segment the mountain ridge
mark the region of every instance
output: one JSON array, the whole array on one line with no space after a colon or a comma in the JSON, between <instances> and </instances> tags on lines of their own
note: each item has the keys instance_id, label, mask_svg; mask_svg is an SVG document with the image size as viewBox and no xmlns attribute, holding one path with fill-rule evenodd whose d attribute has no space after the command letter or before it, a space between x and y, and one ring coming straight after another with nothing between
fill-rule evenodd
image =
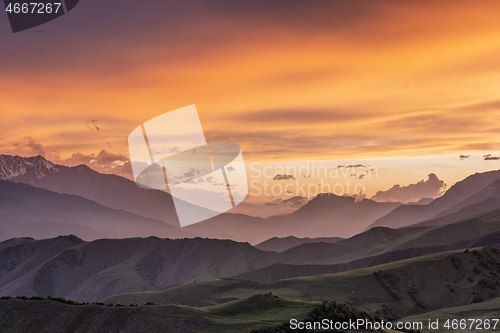
<instances>
[{"instance_id":1,"label":"mountain ridge","mask_svg":"<svg viewBox=\"0 0 500 333\"><path fill-rule=\"evenodd\" d=\"M365 230L377 226L385 226L395 228L407 226L422 222L436 217L461 202L481 191L500 178L500 170L496 170L486 172L473 174L458 182L452 186L440 197L425 205L414 205L408 204L398 207L386 215L378 219L373 223L368 226ZM452 213L452 210L447 213Z\"/></svg>"}]
</instances>

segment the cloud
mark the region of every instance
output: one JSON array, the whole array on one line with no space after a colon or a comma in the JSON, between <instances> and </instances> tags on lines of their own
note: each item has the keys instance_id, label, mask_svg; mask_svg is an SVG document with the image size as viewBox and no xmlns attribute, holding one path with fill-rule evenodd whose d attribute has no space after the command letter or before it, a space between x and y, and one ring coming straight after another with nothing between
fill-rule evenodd
<instances>
[{"instance_id":1,"label":"cloud","mask_svg":"<svg viewBox=\"0 0 500 333\"><path fill-rule=\"evenodd\" d=\"M120 165L116 165L111 168L110 173L115 174L128 178L132 179L133 175L133 172L130 161L126 161L124 164Z\"/></svg>"},{"instance_id":2,"label":"cloud","mask_svg":"<svg viewBox=\"0 0 500 333\"><path fill-rule=\"evenodd\" d=\"M460 159L460 160L464 160L470 157L470 155L459 155Z\"/></svg>"},{"instance_id":3,"label":"cloud","mask_svg":"<svg viewBox=\"0 0 500 333\"><path fill-rule=\"evenodd\" d=\"M71 157L63 161L64 163L65 164L71 166L83 164L90 164L91 160L95 159L94 158L94 154L88 154L88 155L78 152L74 153L73 153Z\"/></svg>"},{"instance_id":4,"label":"cloud","mask_svg":"<svg viewBox=\"0 0 500 333\"><path fill-rule=\"evenodd\" d=\"M492 156L491 154L487 154L483 156L485 161L492 160L500 160L500 157L498 156Z\"/></svg>"},{"instance_id":5,"label":"cloud","mask_svg":"<svg viewBox=\"0 0 500 333\"><path fill-rule=\"evenodd\" d=\"M97 155L93 154L84 154L79 152L73 153L71 157L62 161L64 164L72 166L82 164L92 164L101 166L105 166L113 164L122 164L125 162L129 161L129 158L121 154L117 154L109 152L106 150L101 150Z\"/></svg>"},{"instance_id":6,"label":"cloud","mask_svg":"<svg viewBox=\"0 0 500 333\"><path fill-rule=\"evenodd\" d=\"M30 136L26 136L11 143L11 148L2 149L4 154L14 154L22 156L29 156L40 155L56 163L60 161L60 155L58 151L53 149L47 149L43 144L39 143L37 139Z\"/></svg>"},{"instance_id":7,"label":"cloud","mask_svg":"<svg viewBox=\"0 0 500 333\"><path fill-rule=\"evenodd\" d=\"M112 153L105 150L101 150L97 156L96 161L97 164L106 165L104 164L109 164L117 162L124 162L129 160L129 159L126 155Z\"/></svg>"},{"instance_id":8,"label":"cloud","mask_svg":"<svg viewBox=\"0 0 500 333\"><path fill-rule=\"evenodd\" d=\"M28 142L26 145L26 147L30 148L35 154L42 155L46 154L46 152L42 144L39 143L35 140L30 137L28 137Z\"/></svg>"},{"instance_id":9,"label":"cloud","mask_svg":"<svg viewBox=\"0 0 500 333\"><path fill-rule=\"evenodd\" d=\"M84 164L101 173L107 173L116 174L127 178L132 179L133 174L129 158L124 155L113 153L103 149L97 155L93 153L89 154L85 154L78 152L73 153L70 158L51 160L55 163L73 166Z\"/></svg>"},{"instance_id":10,"label":"cloud","mask_svg":"<svg viewBox=\"0 0 500 333\"><path fill-rule=\"evenodd\" d=\"M405 203L419 200L423 198L435 198L441 195L446 187L446 184L433 173L430 173L427 180L422 180L415 184L411 184L406 186L395 185L391 188L385 191L380 191L370 198L378 202L397 201Z\"/></svg>"},{"instance_id":11,"label":"cloud","mask_svg":"<svg viewBox=\"0 0 500 333\"><path fill-rule=\"evenodd\" d=\"M486 131L498 126L494 122L499 104L472 105L479 95L482 102L495 96L498 67L485 68L499 63L495 40L500 27L493 14L498 12L498 4L490 1L471 3L459 0L428 3L416 0L400 1L322 1L311 3L298 0L277 3L260 0L250 2L225 0L180 2L174 5L166 1L150 2L145 10L141 2L124 0L119 14L112 17L102 14L113 9L114 4L107 2L88 2L88 12L96 12L90 28L82 15L71 21L57 20L50 24L55 31L72 31L50 38L50 48L39 48L38 40L33 35L20 45L13 38L4 42L0 62L10 64L3 71L2 114L21 112L48 114L49 121L59 122L78 113L77 129L100 137L109 123L100 114L108 114L116 120L130 121L133 125L115 128L117 151L126 152L126 136L133 127L158 114L158 107L144 107L144 100L149 105L164 105L162 91L172 91L169 105L183 105L187 94L197 96L206 109L200 113L204 128L221 128L219 118L212 116L212 111L230 122L226 127L243 133L229 133L242 148L245 158L268 159L334 158L341 156L432 154L451 150L456 156L467 147L477 147L498 141ZM84 141L67 126L46 127L36 124L23 125L24 115L15 119L20 126L4 126L12 133L52 136L63 128L70 133L68 139L60 139L57 147L66 157L75 151L98 152L106 140ZM99 125L90 121L83 127L82 122L95 108L99 115ZM214 76L224 73L217 84L207 85L205 78ZM482 41L484 47L470 48L469 38ZM442 105L459 105L463 110L443 110ZM66 47L75 38L82 42L71 48ZM360 87L370 87L361 99L359 93ZM62 51L66 54L63 61L53 55ZM185 81L186 72L197 74ZM435 70L447 70L446 75L436 74ZM221 131L211 130L216 137ZM486 56L494 60L481 61Z\"/></svg>"},{"instance_id":12,"label":"cloud","mask_svg":"<svg viewBox=\"0 0 500 333\"><path fill-rule=\"evenodd\" d=\"M337 109L321 110L293 109L295 110L263 110L247 112L233 116L235 120L240 121L262 123L299 123L315 123L336 122L370 118L378 115L381 113L369 113L365 111L357 110L341 110Z\"/></svg>"},{"instance_id":13,"label":"cloud","mask_svg":"<svg viewBox=\"0 0 500 333\"><path fill-rule=\"evenodd\" d=\"M28 157L32 156L39 155L56 164L60 164L68 166L85 165L101 173L108 173L120 175L127 178L132 179L133 174L130 162L128 157L122 154L114 153L104 149L100 150L97 154L92 153L87 154L77 151L71 154L70 158L61 158L59 151L49 148L40 142L35 138L31 136L26 136L6 144L2 149L2 154L16 155Z\"/></svg>"},{"instance_id":14,"label":"cloud","mask_svg":"<svg viewBox=\"0 0 500 333\"><path fill-rule=\"evenodd\" d=\"M338 165L337 168L352 168L352 169L356 168L360 168L369 167L361 164L352 164L350 165Z\"/></svg>"},{"instance_id":15,"label":"cloud","mask_svg":"<svg viewBox=\"0 0 500 333\"><path fill-rule=\"evenodd\" d=\"M188 171L188 172L182 174L182 177L177 177L175 178L183 178L183 177L190 178L190 179L193 178L198 177L201 173L202 172L198 169L194 168L190 168Z\"/></svg>"},{"instance_id":16,"label":"cloud","mask_svg":"<svg viewBox=\"0 0 500 333\"><path fill-rule=\"evenodd\" d=\"M288 180L293 179L291 180L295 179L293 175L275 175L273 179L274 180Z\"/></svg>"}]
</instances>

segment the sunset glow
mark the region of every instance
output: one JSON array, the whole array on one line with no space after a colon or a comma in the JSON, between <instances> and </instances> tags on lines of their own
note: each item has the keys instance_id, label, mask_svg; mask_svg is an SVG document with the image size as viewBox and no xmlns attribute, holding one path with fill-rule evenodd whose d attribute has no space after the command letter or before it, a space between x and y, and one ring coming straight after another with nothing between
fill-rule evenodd
<instances>
[{"instance_id":1,"label":"sunset glow","mask_svg":"<svg viewBox=\"0 0 500 333\"><path fill-rule=\"evenodd\" d=\"M106 9L116 3L84 1L78 10L44 26L14 35L2 35L0 85L0 153L29 156L41 154L55 162L71 165L89 162L104 150L113 158L102 159L104 165L121 166L128 156L127 136L139 124L162 113L196 103L207 140L233 142L239 145L247 162L271 163L276 162L291 163L308 160L341 160L412 159L439 160L443 169L447 165L461 170L448 175L445 181L453 183L464 176L481 170L498 169L498 161L483 161L482 156L500 151L500 127L495 120L500 117L500 56L499 1L448 1L325 1L303 2L299 1L205 2L199 1L135 3L120 7L120 15L109 16ZM386 177L373 186L373 190L389 188L397 182L408 184L425 178L436 169L430 166L409 168L419 173L399 171L395 177ZM476 156L476 163L461 163L460 154ZM93 24L81 24L89 18L89 12L95 12ZM6 18L2 17L0 31L8 31ZM143 11L140 6L153 6L154 10Z\"/></svg>"}]
</instances>

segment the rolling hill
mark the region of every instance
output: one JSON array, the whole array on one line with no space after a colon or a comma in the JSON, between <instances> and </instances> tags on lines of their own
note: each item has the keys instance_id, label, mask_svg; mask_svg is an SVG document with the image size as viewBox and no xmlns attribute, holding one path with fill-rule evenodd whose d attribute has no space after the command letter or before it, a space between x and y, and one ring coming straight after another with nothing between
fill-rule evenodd
<instances>
[{"instance_id":1,"label":"rolling hill","mask_svg":"<svg viewBox=\"0 0 500 333\"><path fill-rule=\"evenodd\" d=\"M338 273L361 268L366 268L384 264L418 257L445 251L496 245L500 244L500 230L492 233L479 237L464 240L449 244L425 246L413 248L401 249L396 249L372 256L365 257L347 262L334 264L293 264L279 263L233 276L233 278L238 279L256 281L260 283L268 283L280 280L286 279L324 274Z\"/></svg>"},{"instance_id":2,"label":"rolling hill","mask_svg":"<svg viewBox=\"0 0 500 333\"><path fill-rule=\"evenodd\" d=\"M64 297L80 301L94 301L129 292L158 290L188 282L208 280L229 276L269 265L277 261L276 253L264 252L254 248L248 244L226 240L194 239L171 240L152 237L146 239L136 238L115 240L109 239L85 242L73 236L67 236L41 241L30 239L13 239L0 244L0 270L2 278L0 282L0 295L44 296L48 295ZM50 256L44 254L47 246L51 249ZM64 247L57 246L57 252L53 249L62 242L68 246Z\"/></svg>"},{"instance_id":3,"label":"rolling hill","mask_svg":"<svg viewBox=\"0 0 500 333\"><path fill-rule=\"evenodd\" d=\"M272 294L256 294L249 297L209 307L192 307L177 305L144 305L144 306L104 303L83 304L58 298L0 298L0 313L2 317L0 324L0 330L7 333L28 332L158 332L214 333L235 332L276 332L276 327L280 327L280 333L286 325L281 324L293 318L301 320L314 320L321 316L337 321L344 322L348 318L381 321L380 317L346 304L335 302L321 302L289 300Z\"/></svg>"},{"instance_id":4,"label":"rolling hill","mask_svg":"<svg viewBox=\"0 0 500 333\"><path fill-rule=\"evenodd\" d=\"M261 250L266 251L283 252L293 247L304 244L309 243L335 243L343 239L338 237L330 237L308 238L299 238L292 236L282 238L274 237L253 246Z\"/></svg>"},{"instance_id":5,"label":"rolling hill","mask_svg":"<svg viewBox=\"0 0 500 333\"><path fill-rule=\"evenodd\" d=\"M242 280L221 280L184 285L156 292L139 292L112 297L106 302L132 303L143 304L148 301L163 304L175 302L192 306L208 306L248 297L257 293L266 293L271 292L282 297L300 300L316 300L333 299L339 302L347 303L372 313L376 313L393 320L411 315L416 315L447 307L460 306L493 299L500 296L500 281L498 277L500 269L500 250L493 248L485 248L466 251L462 250L439 253L377 266L340 273L281 280L265 284Z\"/></svg>"},{"instance_id":6,"label":"rolling hill","mask_svg":"<svg viewBox=\"0 0 500 333\"><path fill-rule=\"evenodd\" d=\"M105 239L86 242L74 236L69 236L37 241L33 239L13 239L0 243L0 295L10 295L43 296L48 294L83 301L94 301L120 294L147 291L153 292L181 284L200 282L221 278L235 278L267 282L304 276L347 271L409 259L414 259L429 254L478 246L500 244L500 210L467 220L445 226L396 229L378 227L350 238L333 243L305 243L279 253L260 250L246 243L232 241L195 238L174 240L155 238Z\"/></svg>"},{"instance_id":7,"label":"rolling hill","mask_svg":"<svg viewBox=\"0 0 500 333\"><path fill-rule=\"evenodd\" d=\"M490 325L489 332L500 332L500 325L496 325L494 320L498 319L498 312L500 308L500 298L498 297L490 300L454 307L448 307L418 315L409 316L401 319L401 321L414 322L425 322L439 320L439 328L430 330L428 328L420 331L428 333L434 332L439 333L449 332L451 329L444 327L444 326L448 320L456 320L459 324L461 320L465 320L467 331L472 332L480 332L484 331L481 324L485 321L489 321ZM470 328L472 318L474 322L471 330Z\"/></svg>"}]
</instances>

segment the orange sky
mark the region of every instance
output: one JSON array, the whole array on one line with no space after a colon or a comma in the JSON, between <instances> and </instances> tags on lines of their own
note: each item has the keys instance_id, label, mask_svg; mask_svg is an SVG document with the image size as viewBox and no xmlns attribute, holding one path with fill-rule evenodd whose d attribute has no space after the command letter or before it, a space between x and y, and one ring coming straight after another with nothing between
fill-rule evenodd
<instances>
[{"instance_id":1,"label":"orange sky","mask_svg":"<svg viewBox=\"0 0 500 333\"><path fill-rule=\"evenodd\" d=\"M27 155L41 153L55 161L73 164L85 160L85 156L106 150L105 163L120 155L128 156L127 136L139 124L162 113L195 103L208 141L231 141L240 145L247 162L298 161L308 159L353 159L495 153L500 150L500 127L496 121L500 113L500 26L498 1L297 1L254 1L246 3L231 1L190 1L149 3L127 0L117 5L111 2L84 1L71 13L40 27L16 34L11 34L5 17L0 17L0 128L0 153ZM427 177L424 170L417 180Z\"/></svg>"}]
</instances>

